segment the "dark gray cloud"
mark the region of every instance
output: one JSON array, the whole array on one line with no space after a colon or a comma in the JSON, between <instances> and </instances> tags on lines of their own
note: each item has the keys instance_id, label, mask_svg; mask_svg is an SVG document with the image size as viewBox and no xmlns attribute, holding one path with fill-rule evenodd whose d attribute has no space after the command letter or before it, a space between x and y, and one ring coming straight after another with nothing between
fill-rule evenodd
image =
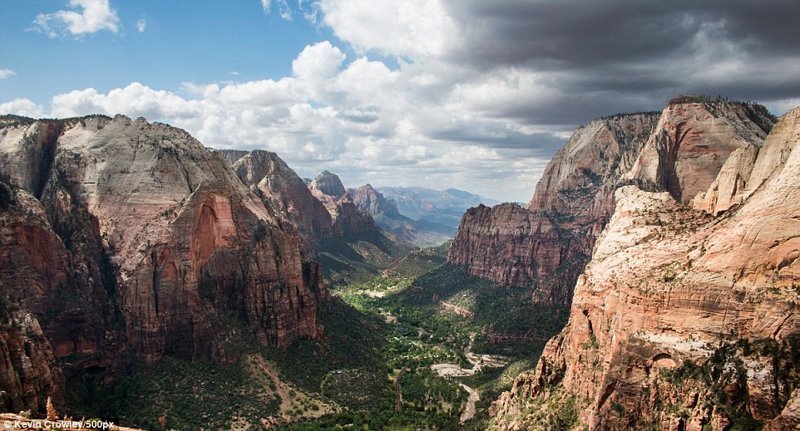
<instances>
[{"instance_id":1,"label":"dark gray cloud","mask_svg":"<svg viewBox=\"0 0 800 431\"><path fill-rule=\"evenodd\" d=\"M499 149L518 150L526 150L527 155L533 157L549 157L564 144L565 140L550 133L540 133L528 134L509 132L500 134L478 127L458 127L460 128L438 129L427 135L433 139L459 143L480 144Z\"/></svg>"},{"instance_id":2,"label":"dark gray cloud","mask_svg":"<svg viewBox=\"0 0 800 431\"><path fill-rule=\"evenodd\" d=\"M91 87L53 96L49 115L68 116L101 112L159 119L188 129L207 145L223 148L266 148L277 152L304 175L312 176L324 168L337 172L350 187L366 183L416 185L435 188L455 186L504 200L527 200L547 161L575 127L599 117L617 113L660 110L672 98L681 94L702 94L763 102L780 113L800 102L800 0L406 0L388 3L371 0L312 0L296 3L300 11L289 11L289 17L305 15L330 31L339 41L322 41L303 49L292 64L293 74L272 79L201 86L187 85L189 96L136 83L102 93ZM0 104L0 111L45 114L45 108L23 98Z\"/></svg>"},{"instance_id":3,"label":"dark gray cloud","mask_svg":"<svg viewBox=\"0 0 800 431\"><path fill-rule=\"evenodd\" d=\"M450 14L457 22L466 38L460 49L450 53L452 61L460 61L486 73L503 66L540 73L551 88L563 94L545 106L533 100L494 113L528 121L533 124L579 124L597 116L614 112L658 109L669 99L679 94L697 93L768 102L800 97L800 0L759 1L751 0L668 1L656 0L561 0L557 1L515 0L488 2L484 0L453 0L446 3Z\"/></svg>"},{"instance_id":4,"label":"dark gray cloud","mask_svg":"<svg viewBox=\"0 0 800 431\"><path fill-rule=\"evenodd\" d=\"M634 63L666 56L681 56L692 49L688 46L700 34L708 31L711 38L736 43L742 50L763 56L786 55L795 56L800 54L800 27L796 24L800 15L800 2L793 0L761 1L713 0L709 1L615 0L570 0L548 1L513 0L498 2L479 0L453 0L448 3L451 15L457 19L468 36L468 51L460 53L473 61L494 65L501 64L532 65L543 68L583 68L606 64Z\"/></svg>"}]
</instances>

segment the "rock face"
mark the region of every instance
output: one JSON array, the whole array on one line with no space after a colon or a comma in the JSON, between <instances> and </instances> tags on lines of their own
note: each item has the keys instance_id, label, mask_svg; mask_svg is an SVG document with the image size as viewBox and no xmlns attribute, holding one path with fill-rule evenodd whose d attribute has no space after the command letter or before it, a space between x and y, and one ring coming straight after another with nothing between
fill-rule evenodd
<instances>
[{"instance_id":1,"label":"rock face","mask_svg":"<svg viewBox=\"0 0 800 431\"><path fill-rule=\"evenodd\" d=\"M304 181L282 160L274 153L261 150L255 150L237 158L232 166L242 182L257 194L268 208L274 209L277 213L281 214L289 221L295 223L300 232L310 239L328 239L335 236L332 217L326 208L311 192ZM223 154L236 154L242 152L236 151L222 151Z\"/></svg>"},{"instance_id":2,"label":"rock face","mask_svg":"<svg viewBox=\"0 0 800 431\"><path fill-rule=\"evenodd\" d=\"M326 170L318 175L309 185L310 188L324 195L335 198L339 198L346 194L346 189L338 176Z\"/></svg>"},{"instance_id":3,"label":"rock face","mask_svg":"<svg viewBox=\"0 0 800 431\"><path fill-rule=\"evenodd\" d=\"M186 132L161 124L125 118L96 116L65 120L35 120L4 116L0 121L0 173L9 178L15 196L0 213L1 260L0 283L21 309L14 316L31 315L31 319L16 317L10 322L23 335L7 338L0 354L0 389L13 399L6 406L33 405L25 390L59 383L46 352L66 374L108 371L126 351L147 362L157 362L163 355L212 359L220 356L218 338L225 332L224 318L238 319L264 341L282 347L301 337L319 337L323 332L316 313L327 296L327 289L320 279L318 266L304 253L297 228L269 208L241 182L222 156L206 149ZM50 347L37 338L36 320ZM35 348L19 351L18 344ZM22 394L13 384L23 385Z\"/></svg>"},{"instance_id":4,"label":"rock face","mask_svg":"<svg viewBox=\"0 0 800 431\"><path fill-rule=\"evenodd\" d=\"M547 166L527 208L518 207L513 210L507 205L492 208L481 207L467 211L447 257L453 263L465 265L471 274L505 284L535 287L534 301L569 305L575 281L590 257L596 239L615 209L614 192L622 183L637 183L645 187L667 190L679 201L692 202L696 208L717 214L740 202L752 168L755 161L755 155L773 124L771 115L761 105L707 100L693 97L680 97L671 101L662 113L626 114L602 118L578 129Z\"/></svg>"},{"instance_id":5,"label":"rock face","mask_svg":"<svg viewBox=\"0 0 800 431\"><path fill-rule=\"evenodd\" d=\"M4 391L0 405L6 411L21 411L25 410L40 411L45 408L45 402L41 397L51 396L55 405L63 405L63 377L53 358L52 348L35 317L29 313L8 313L0 327L0 386Z\"/></svg>"},{"instance_id":6,"label":"rock face","mask_svg":"<svg viewBox=\"0 0 800 431\"><path fill-rule=\"evenodd\" d=\"M729 140L738 147L729 151L727 158L697 156L712 165L699 164L692 155L681 169L650 169L664 164L651 158L647 169L643 169L644 157L639 157L629 176L659 182L665 191L646 191L633 184L616 190L614 213L596 244L591 260L576 284L569 322L560 335L550 340L534 372L520 375L511 390L493 405L494 429L579 429L602 430L645 429L703 430L752 429L791 430L800 426L800 289L800 198L800 107L784 116L765 139L756 129L743 129L751 141ZM693 136L692 152L704 141L703 133L711 133L709 149L714 148L721 129L741 105L719 102L711 106L684 99L681 106L669 105L642 154L662 138L666 116L701 119L704 110L716 115L713 127L706 125L678 135ZM735 205L695 208L687 204L695 195L708 196L717 186L717 196L734 196ZM735 189L720 185L738 183ZM693 179L691 169L700 170Z\"/></svg>"},{"instance_id":7,"label":"rock face","mask_svg":"<svg viewBox=\"0 0 800 431\"><path fill-rule=\"evenodd\" d=\"M504 284L535 287L534 299L538 302L568 305L572 295L571 291L575 281L589 257L595 240L613 211L614 205L614 190L635 161L640 151L655 127L659 116L655 113L642 113L602 118L578 129L547 166L527 209L511 203L492 207L481 206L467 210L448 254L448 261L466 266L470 274L493 280Z\"/></svg>"},{"instance_id":8,"label":"rock face","mask_svg":"<svg viewBox=\"0 0 800 431\"><path fill-rule=\"evenodd\" d=\"M689 202L701 193L706 193L725 163L729 161L727 177L723 180L721 194L737 186L736 171L751 171L754 151L761 146L774 121L761 105L718 102L703 102L691 97L680 97L671 101L662 114L655 131L645 145L628 176L653 183L669 192L678 201ZM728 156L736 153L733 159Z\"/></svg>"},{"instance_id":9,"label":"rock face","mask_svg":"<svg viewBox=\"0 0 800 431\"><path fill-rule=\"evenodd\" d=\"M390 217L396 217L400 215L396 203L392 200L387 200L384 195L374 189L369 183L354 190L352 189L347 192L356 206L363 211L373 216L381 214Z\"/></svg>"},{"instance_id":10,"label":"rock face","mask_svg":"<svg viewBox=\"0 0 800 431\"><path fill-rule=\"evenodd\" d=\"M418 222L400 213L394 200L385 198L383 194L374 189L369 183L356 189L349 189L347 193L354 203L362 212L370 215L380 229L393 235L400 239L416 246L423 247L440 244L450 238L434 226L427 225L423 222Z\"/></svg>"},{"instance_id":11,"label":"rock face","mask_svg":"<svg viewBox=\"0 0 800 431\"><path fill-rule=\"evenodd\" d=\"M377 227L367 211L361 210L347 193L339 177L328 171L324 171L312 181L308 182L302 179L282 160L274 153L261 150L246 152L235 150L223 150L219 151L229 160L233 160L232 167L243 183L262 199L264 205L289 223L293 223L303 235L309 253L313 253L314 246L317 241L338 238L376 230Z\"/></svg>"},{"instance_id":12,"label":"rock face","mask_svg":"<svg viewBox=\"0 0 800 431\"><path fill-rule=\"evenodd\" d=\"M314 196L323 203L331 215L333 222L333 231L335 237L350 236L376 231L377 227L371 216L362 210L355 204L337 175L325 170L312 180L308 186Z\"/></svg>"},{"instance_id":13,"label":"rock face","mask_svg":"<svg viewBox=\"0 0 800 431\"><path fill-rule=\"evenodd\" d=\"M648 140L626 178L646 182L668 191L678 201L691 202L694 207L713 214L718 214L741 202L746 195L749 178L758 151L775 121L762 105L728 102L712 101L690 96L682 96L671 101L662 114L654 132Z\"/></svg>"},{"instance_id":14,"label":"rock face","mask_svg":"<svg viewBox=\"0 0 800 431\"><path fill-rule=\"evenodd\" d=\"M562 259L565 263L579 266L584 257L579 255L562 255L562 243L567 247L563 248L568 254L570 238L568 232L561 231L553 221L546 216L536 214L521 206L507 203L490 208L482 205L468 210L463 217L462 224L450 250L449 259L454 262L467 265L470 273L511 285L526 286L538 281L544 282L550 273L560 266ZM567 291L551 291L543 301L551 300L558 303L564 303L569 300Z\"/></svg>"}]
</instances>

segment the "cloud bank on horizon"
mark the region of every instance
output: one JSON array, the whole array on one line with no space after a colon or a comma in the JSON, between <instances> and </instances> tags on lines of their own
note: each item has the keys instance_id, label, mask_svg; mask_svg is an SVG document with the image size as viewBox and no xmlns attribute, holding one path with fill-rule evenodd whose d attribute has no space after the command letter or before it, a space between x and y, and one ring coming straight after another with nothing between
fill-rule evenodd
<instances>
[{"instance_id":1,"label":"cloud bank on horizon","mask_svg":"<svg viewBox=\"0 0 800 431\"><path fill-rule=\"evenodd\" d=\"M308 20L310 25L328 28L335 37L308 45L292 60L291 73L284 77L234 82L184 83L181 89L152 88L136 81L105 92L86 87L53 96L48 107L23 97L0 103L0 113L61 117L98 113L142 116L187 129L206 145L221 148L266 148L276 152L307 177L324 168L340 173L347 184L420 185L434 188L459 187L504 200L527 201L547 160L575 127L601 115L657 109L677 94L706 94L760 101L779 114L800 103L800 25L800 3L795 0L757 1L633 1L455 0L413 0L397 2L367 0L259 1L263 12L289 20ZM120 31L119 17L108 0L69 0L69 10L37 15L34 24L51 37Z\"/></svg>"}]
</instances>

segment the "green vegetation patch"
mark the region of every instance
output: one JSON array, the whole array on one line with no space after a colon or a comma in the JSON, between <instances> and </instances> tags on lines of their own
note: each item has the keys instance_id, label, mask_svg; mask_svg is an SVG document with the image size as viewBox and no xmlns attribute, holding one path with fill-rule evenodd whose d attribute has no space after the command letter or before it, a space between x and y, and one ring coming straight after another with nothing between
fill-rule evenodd
<instances>
[{"instance_id":1,"label":"green vegetation patch","mask_svg":"<svg viewBox=\"0 0 800 431\"><path fill-rule=\"evenodd\" d=\"M74 417L98 417L128 426L134 426L152 430L180 429L205 430L228 429L233 421L244 421L258 427L258 420L278 413L279 401L274 395L254 382L240 364L226 364L206 362L189 362L166 356L158 363L152 366L134 365L132 372L110 387L100 386L91 375L69 381L67 388L68 409Z\"/></svg>"},{"instance_id":2,"label":"green vegetation patch","mask_svg":"<svg viewBox=\"0 0 800 431\"><path fill-rule=\"evenodd\" d=\"M411 251L412 247L393 240L376 230L356 235L351 235L346 238L338 238L320 241L318 259L328 278L335 284L345 284L368 280L380 271Z\"/></svg>"}]
</instances>

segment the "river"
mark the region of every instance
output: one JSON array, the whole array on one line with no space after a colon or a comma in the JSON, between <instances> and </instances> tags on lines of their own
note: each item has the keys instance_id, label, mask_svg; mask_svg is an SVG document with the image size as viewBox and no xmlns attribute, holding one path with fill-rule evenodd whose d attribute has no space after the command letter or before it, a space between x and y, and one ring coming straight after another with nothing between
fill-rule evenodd
<instances>
[{"instance_id":1,"label":"river","mask_svg":"<svg viewBox=\"0 0 800 431\"><path fill-rule=\"evenodd\" d=\"M504 357L498 355L476 354L471 351L475 334L471 334L469 343L465 350L465 355L467 360L473 366L470 368L462 368L460 365L451 363L439 363L431 365L431 369L444 377L463 377L473 375L485 367L503 367L508 364L508 360ZM469 395L466 404L460 418L460 422L463 423L473 418L476 412L476 402L480 400L480 394L478 390L460 382L459 384Z\"/></svg>"}]
</instances>

